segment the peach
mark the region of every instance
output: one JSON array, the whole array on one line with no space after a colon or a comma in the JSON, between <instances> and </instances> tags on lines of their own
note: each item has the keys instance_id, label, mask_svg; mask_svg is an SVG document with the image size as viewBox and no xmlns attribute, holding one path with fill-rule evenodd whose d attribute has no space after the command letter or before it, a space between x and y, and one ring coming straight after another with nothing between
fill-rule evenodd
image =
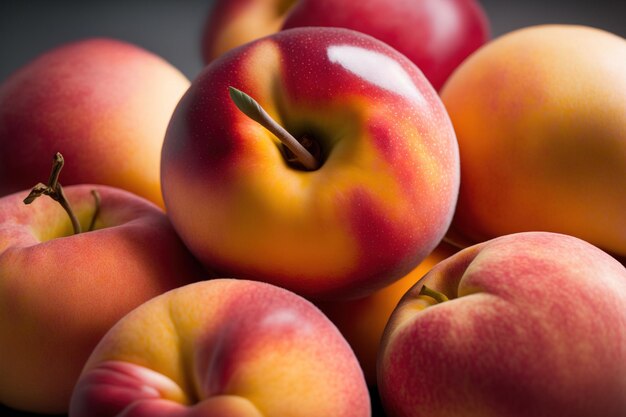
<instances>
[{"instance_id":1,"label":"peach","mask_svg":"<svg viewBox=\"0 0 626 417\"><path fill-rule=\"evenodd\" d=\"M460 66L442 90L441 97L453 122L460 148L462 184L451 232L459 239L472 243L516 232L544 230L577 236L616 256L626 256L626 93L626 40L616 35L589 27L568 25L547 25L526 28L504 35L477 51Z\"/></svg>"},{"instance_id":2,"label":"peach","mask_svg":"<svg viewBox=\"0 0 626 417\"><path fill-rule=\"evenodd\" d=\"M626 269L613 258L593 245L572 236L546 232L526 232L496 238L465 249L438 264L405 295L393 313L385 330L378 363L378 385L384 407L389 417L412 416L550 417L560 415L571 417L622 417L626 412Z\"/></svg>"},{"instance_id":3,"label":"peach","mask_svg":"<svg viewBox=\"0 0 626 417\"><path fill-rule=\"evenodd\" d=\"M73 163L64 170L64 184L102 184L125 189L163 206L160 185L160 153L167 124L178 101L189 86L189 81L183 74L162 58L135 45L113 39L98 38L78 41L54 49L40 56L17 71L0 85L0 196L27 189L49 173L48 156L60 152Z\"/></svg>"},{"instance_id":4,"label":"peach","mask_svg":"<svg viewBox=\"0 0 626 417\"><path fill-rule=\"evenodd\" d=\"M123 190L97 185L77 185L65 187L65 194L85 232L73 235L69 217L57 203L44 197L27 206L22 201L28 194L28 190L0 198L0 351L0 403L15 409L45 413L62 413L68 410L71 392L85 362L98 341L115 322L132 309L147 300L166 291L203 277L197 263L182 244L162 210L150 202ZM86 232L96 209L92 189L96 189L101 197L94 230Z\"/></svg>"},{"instance_id":5,"label":"peach","mask_svg":"<svg viewBox=\"0 0 626 417\"><path fill-rule=\"evenodd\" d=\"M370 401L362 372L352 351L335 326L308 301L286 290L261 282L230 279L213 279L172 290L147 302L127 315L106 334L89 358L73 393L70 411L70 417L101 417L118 416L151 417L312 417L322 416L345 417L370 417Z\"/></svg>"},{"instance_id":6,"label":"peach","mask_svg":"<svg viewBox=\"0 0 626 417\"><path fill-rule=\"evenodd\" d=\"M301 28L282 31L234 50L212 63L197 77L176 108L167 131L162 154L162 186L168 214L179 235L200 261L223 276L259 280L281 286L313 300L356 298L374 292L407 274L439 244L450 224L459 187L458 149L453 128L438 95L414 64L388 45L356 31L336 28ZM294 163L292 150L282 142L285 131L293 135L292 141L316 156L310 168ZM283 131L267 129L242 111L241 107L259 112L262 106Z\"/></svg>"}]
</instances>

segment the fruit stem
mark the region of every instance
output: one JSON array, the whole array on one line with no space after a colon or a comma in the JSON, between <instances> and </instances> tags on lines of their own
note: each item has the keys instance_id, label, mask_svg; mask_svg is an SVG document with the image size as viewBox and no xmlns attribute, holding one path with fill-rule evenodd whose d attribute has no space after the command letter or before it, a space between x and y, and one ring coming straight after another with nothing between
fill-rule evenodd
<instances>
[{"instance_id":1,"label":"fruit stem","mask_svg":"<svg viewBox=\"0 0 626 417\"><path fill-rule=\"evenodd\" d=\"M74 230L74 234L78 234L81 233L81 226L66 197L62 186L58 181L59 175L64 163L64 158L58 151L53 158L53 165L48 184L39 183L33 187L28 196L22 201L27 205L31 204L34 200L43 195L47 195L60 204L69 216Z\"/></svg>"},{"instance_id":2,"label":"fruit stem","mask_svg":"<svg viewBox=\"0 0 626 417\"><path fill-rule=\"evenodd\" d=\"M448 297L442 293L426 286L427 285L423 285L419 293L419 295L424 295L432 298L439 303L445 302L446 301L450 301Z\"/></svg>"},{"instance_id":3,"label":"fruit stem","mask_svg":"<svg viewBox=\"0 0 626 417\"><path fill-rule=\"evenodd\" d=\"M289 150L294 155L296 160L307 170L314 170L318 168L319 162L300 142L270 116L260 105L257 101L247 94L231 86L229 90L230 97L234 103L244 114L264 127L278 138Z\"/></svg>"},{"instance_id":4,"label":"fruit stem","mask_svg":"<svg viewBox=\"0 0 626 417\"><path fill-rule=\"evenodd\" d=\"M95 226L95 223L100 211L100 208L101 200L99 192L95 189L94 188L91 192L91 193L94 198L95 202L95 209L89 226L88 231L93 231Z\"/></svg>"}]
</instances>

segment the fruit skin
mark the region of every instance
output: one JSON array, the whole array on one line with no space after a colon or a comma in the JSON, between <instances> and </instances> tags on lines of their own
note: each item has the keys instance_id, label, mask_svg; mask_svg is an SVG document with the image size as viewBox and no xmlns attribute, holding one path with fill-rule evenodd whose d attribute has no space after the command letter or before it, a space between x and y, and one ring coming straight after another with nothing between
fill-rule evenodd
<instances>
[{"instance_id":1,"label":"fruit skin","mask_svg":"<svg viewBox=\"0 0 626 417\"><path fill-rule=\"evenodd\" d=\"M128 415L158 417L163 416L190 417L194 416L239 417L305 417L312 416L363 417L371 416L369 396L362 372L352 351L335 326L310 302L286 290L261 282L231 279L214 279L175 289L151 300L130 313L116 324L101 341L87 362L74 391L69 416L74 417L102 417Z\"/></svg>"},{"instance_id":2,"label":"fruit skin","mask_svg":"<svg viewBox=\"0 0 626 417\"><path fill-rule=\"evenodd\" d=\"M320 303L316 304L338 328L351 346L363 370L367 382L370 387L376 385L376 365L381 338L388 319L402 297L413 285L437 264L458 251L456 247L443 242L415 268L400 279L368 296L354 300Z\"/></svg>"},{"instance_id":3,"label":"fruit skin","mask_svg":"<svg viewBox=\"0 0 626 417\"><path fill-rule=\"evenodd\" d=\"M60 206L50 198L42 197L28 206L22 204L28 190L0 198L0 392L0 403L16 409L41 413L67 413L71 391L88 356L99 340L116 321L139 304L159 294L203 277L197 263L182 244L162 210L146 200L122 190L100 185L65 186L65 194L86 231L94 212L94 200L90 190L96 189L102 199L94 231L73 235L69 218Z\"/></svg>"},{"instance_id":4,"label":"fruit skin","mask_svg":"<svg viewBox=\"0 0 626 417\"><path fill-rule=\"evenodd\" d=\"M104 38L92 38L63 45L43 54L14 73L0 85L0 196L27 189L50 174L49 156L60 151L71 163L64 169L63 184L104 184L128 190L163 206L159 178L160 153L167 124L176 104L190 84L185 76L163 59L137 46L117 40Z\"/></svg>"},{"instance_id":5,"label":"fruit skin","mask_svg":"<svg viewBox=\"0 0 626 417\"><path fill-rule=\"evenodd\" d=\"M162 186L168 214L180 236L197 258L219 275L265 281L312 299L335 299L364 296L406 275L438 245L450 223L459 185L458 151L454 133L446 113L435 91L411 61L378 40L358 32L335 28L301 28L280 32L236 49L206 67L180 101L168 128L162 154ZM277 121L298 138L308 134L321 144L325 163L316 171L297 170L286 164L275 136L243 114L229 97L229 85L242 90L258 101Z\"/></svg>"},{"instance_id":6,"label":"fruit skin","mask_svg":"<svg viewBox=\"0 0 626 417\"><path fill-rule=\"evenodd\" d=\"M626 269L608 254L581 240L570 236L545 232L527 232L502 237L470 247L440 263L408 292L393 313L385 332L378 364L380 393L388 416L451 416L455 415L507 417L567 415L573 417L605 416L617 417L626 415L626 312ZM423 284L449 295L450 300L436 305L431 297L418 296Z\"/></svg>"},{"instance_id":7,"label":"fruit skin","mask_svg":"<svg viewBox=\"0 0 626 417\"><path fill-rule=\"evenodd\" d=\"M437 91L456 67L471 53L490 39L489 21L479 2L472 0L360 0L217 0L208 16L202 40L203 62L208 63L230 49L280 30L306 26L339 27L366 33L388 44L408 57L421 69Z\"/></svg>"},{"instance_id":8,"label":"fruit skin","mask_svg":"<svg viewBox=\"0 0 626 417\"><path fill-rule=\"evenodd\" d=\"M525 28L508 34L490 43L466 60L448 81L441 94L456 131L460 149L462 183L451 235L470 244L510 233L543 230L573 235L589 242L616 256L626 257L626 103L626 40L602 30L572 25L546 25Z\"/></svg>"}]
</instances>

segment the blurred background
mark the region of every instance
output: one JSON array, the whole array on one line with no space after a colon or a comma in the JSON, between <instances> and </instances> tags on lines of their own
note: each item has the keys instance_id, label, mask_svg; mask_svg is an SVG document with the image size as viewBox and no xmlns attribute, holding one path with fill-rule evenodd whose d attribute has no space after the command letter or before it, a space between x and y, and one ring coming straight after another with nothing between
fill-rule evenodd
<instances>
[{"instance_id":1,"label":"blurred background","mask_svg":"<svg viewBox=\"0 0 626 417\"><path fill-rule=\"evenodd\" d=\"M88 1L68 0L0 0L0 83L12 72L41 53L66 42L92 36L106 36L133 42L163 57L182 71L188 78L193 79L202 68L199 50L199 40L203 23L213 0L92 0ZM521 27L546 23L562 23L581 24L602 28L626 38L626 0L481 0L482 4L491 22L493 37Z\"/></svg>"}]
</instances>

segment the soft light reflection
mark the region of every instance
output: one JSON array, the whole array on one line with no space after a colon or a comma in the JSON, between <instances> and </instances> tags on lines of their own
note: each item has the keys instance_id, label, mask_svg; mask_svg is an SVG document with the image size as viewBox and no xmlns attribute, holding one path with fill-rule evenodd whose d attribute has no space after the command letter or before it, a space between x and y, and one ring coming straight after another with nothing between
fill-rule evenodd
<instances>
[{"instance_id":1,"label":"soft light reflection","mask_svg":"<svg viewBox=\"0 0 626 417\"><path fill-rule=\"evenodd\" d=\"M384 54L374 51L349 45L331 45L327 51L328 57L331 62L336 63L357 76L370 83L387 90L415 101L423 101L423 98L410 76L398 62Z\"/></svg>"},{"instance_id":2,"label":"soft light reflection","mask_svg":"<svg viewBox=\"0 0 626 417\"><path fill-rule=\"evenodd\" d=\"M285 326L307 331L310 331L310 323L295 310L286 308L282 309L278 309L264 317L261 323L261 326L276 327L280 327Z\"/></svg>"},{"instance_id":3,"label":"soft light reflection","mask_svg":"<svg viewBox=\"0 0 626 417\"><path fill-rule=\"evenodd\" d=\"M441 48L445 48L448 45L456 45L455 39L459 36L457 32L463 25L460 21L460 16L458 6L453 2L449 0L435 0L424 2L423 6L426 10L426 14L431 20L431 41L424 44L431 50L429 52L434 54L441 53Z\"/></svg>"}]
</instances>

